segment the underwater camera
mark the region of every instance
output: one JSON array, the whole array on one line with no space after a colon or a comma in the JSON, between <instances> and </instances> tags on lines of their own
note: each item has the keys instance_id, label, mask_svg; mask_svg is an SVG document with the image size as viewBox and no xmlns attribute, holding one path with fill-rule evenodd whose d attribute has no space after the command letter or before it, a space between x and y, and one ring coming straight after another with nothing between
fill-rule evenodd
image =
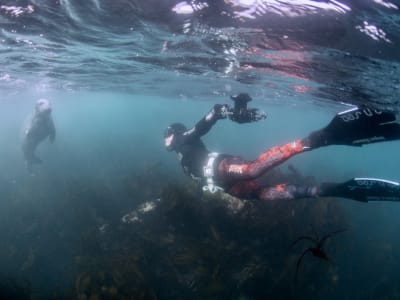
<instances>
[{"instance_id":1,"label":"underwater camera","mask_svg":"<svg viewBox=\"0 0 400 300\"><path fill-rule=\"evenodd\" d=\"M252 99L247 93L241 93L237 95L229 97L234 101L234 108L230 109L230 113L229 118L233 121L239 123L246 123L255 122L266 118L267 114L263 111L255 108L248 108L247 105Z\"/></svg>"}]
</instances>

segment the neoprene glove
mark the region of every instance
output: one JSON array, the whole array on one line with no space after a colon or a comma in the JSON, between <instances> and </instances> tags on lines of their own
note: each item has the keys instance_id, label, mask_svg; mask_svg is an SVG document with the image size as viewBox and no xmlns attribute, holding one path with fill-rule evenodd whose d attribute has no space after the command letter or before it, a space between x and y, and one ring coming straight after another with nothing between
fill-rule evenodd
<instances>
[{"instance_id":1,"label":"neoprene glove","mask_svg":"<svg viewBox=\"0 0 400 300\"><path fill-rule=\"evenodd\" d=\"M226 104L215 104L214 106L214 110L215 114L218 119L224 119L228 116L230 111L230 107Z\"/></svg>"}]
</instances>

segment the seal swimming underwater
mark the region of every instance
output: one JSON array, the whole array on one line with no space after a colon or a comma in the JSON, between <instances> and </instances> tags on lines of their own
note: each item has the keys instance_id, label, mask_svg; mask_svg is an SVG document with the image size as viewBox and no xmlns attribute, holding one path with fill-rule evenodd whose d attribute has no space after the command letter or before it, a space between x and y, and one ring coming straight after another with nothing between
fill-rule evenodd
<instances>
[{"instance_id":1,"label":"seal swimming underwater","mask_svg":"<svg viewBox=\"0 0 400 300\"><path fill-rule=\"evenodd\" d=\"M37 147L42 141L48 137L50 142L53 143L55 139L56 132L54 124L51 113L52 109L49 100L45 99L39 99L36 103L35 107L35 111L33 116L28 127L25 132L22 147L23 152L27 169L30 171L34 163L41 163L40 158L36 156L35 151Z\"/></svg>"}]
</instances>

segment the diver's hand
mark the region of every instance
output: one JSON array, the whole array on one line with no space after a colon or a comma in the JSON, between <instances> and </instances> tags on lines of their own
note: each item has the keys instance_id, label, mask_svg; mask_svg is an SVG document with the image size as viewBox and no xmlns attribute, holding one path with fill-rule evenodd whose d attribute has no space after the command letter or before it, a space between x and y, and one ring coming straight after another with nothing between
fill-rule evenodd
<instances>
[{"instance_id":1,"label":"diver's hand","mask_svg":"<svg viewBox=\"0 0 400 300\"><path fill-rule=\"evenodd\" d=\"M228 117L231 113L231 108L226 104L215 104L213 109L215 114L218 119L224 119Z\"/></svg>"},{"instance_id":2,"label":"diver's hand","mask_svg":"<svg viewBox=\"0 0 400 300\"><path fill-rule=\"evenodd\" d=\"M267 115L264 111L255 108L251 108L249 109L231 110L231 114L230 112L229 117L232 121L239 123L246 123L255 122L264 119L266 119Z\"/></svg>"}]
</instances>

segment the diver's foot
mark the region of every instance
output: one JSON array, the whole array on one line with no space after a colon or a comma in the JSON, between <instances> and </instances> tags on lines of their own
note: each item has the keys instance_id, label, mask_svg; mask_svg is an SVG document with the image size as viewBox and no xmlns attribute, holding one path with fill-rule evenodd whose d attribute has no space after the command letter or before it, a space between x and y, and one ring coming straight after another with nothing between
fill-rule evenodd
<instances>
[{"instance_id":1,"label":"diver's foot","mask_svg":"<svg viewBox=\"0 0 400 300\"><path fill-rule=\"evenodd\" d=\"M292 193L293 193L294 198L316 198L318 195L318 188L315 186L302 186L294 185L295 188Z\"/></svg>"},{"instance_id":2,"label":"diver's foot","mask_svg":"<svg viewBox=\"0 0 400 300\"><path fill-rule=\"evenodd\" d=\"M328 145L327 135L325 133L323 129L312 132L309 136L302 140L303 149L305 150L309 150L318 148L323 146Z\"/></svg>"}]
</instances>

